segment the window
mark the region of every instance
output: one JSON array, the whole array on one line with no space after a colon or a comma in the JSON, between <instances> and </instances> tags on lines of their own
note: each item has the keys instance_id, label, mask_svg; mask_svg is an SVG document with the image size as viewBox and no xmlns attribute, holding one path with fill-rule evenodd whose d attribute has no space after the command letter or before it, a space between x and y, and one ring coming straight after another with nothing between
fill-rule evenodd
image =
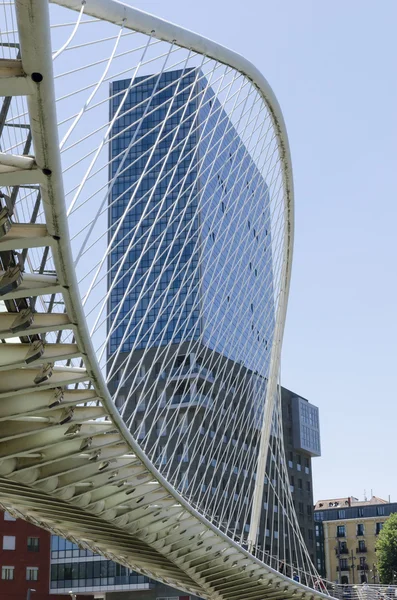
<instances>
[{"instance_id":1,"label":"window","mask_svg":"<svg viewBox=\"0 0 397 600\"><path fill-rule=\"evenodd\" d=\"M348 560L347 558L344 558L340 559L340 569L343 570L347 570L348 566Z\"/></svg>"},{"instance_id":2,"label":"window","mask_svg":"<svg viewBox=\"0 0 397 600\"><path fill-rule=\"evenodd\" d=\"M293 468L293 453L291 452L289 452L289 456L288 465L290 468Z\"/></svg>"},{"instance_id":3,"label":"window","mask_svg":"<svg viewBox=\"0 0 397 600\"><path fill-rule=\"evenodd\" d=\"M311 492L311 483L310 481L306 481L306 490L309 492Z\"/></svg>"},{"instance_id":4,"label":"window","mask_svg":"<svg viewBox=\"0 0 397 600\"><path fill-rule=\"evenodd\" d=\"M340 525L338 526L337 527L337 537L345 537L345 525Z\"/></svg>"},{"instance_id":5,"label":"window","mask_svg":"<svg viewBox=\"0 0 397 600\"><path fill-rule=\"evenodd\" d=\"M310 517L312 516L312 507L311 505L307 505L307 516Z\"/></svg>"},{"instance_id":6,"label":"window","mask_svg":"<svg viewBox=\"0 0 397 600\"><path fill-rule=\"evenodd\" d=\"M2 566L2 580L13 580L14 578L14 566Z\"/></svg>"},{"instance_id":7,"label":"window","mask_svg":"<svg viewBox=\"0 0 397 600\"><path fill-rule=\"evenodd\" d=\"M364 509L362 508L358 508L358 517L363 517L364 515Z\"/></svg>"},{"instance_id":8,"label":"window","mask_svg":"<svg viewBox=\"0 0 397 600\"><path fill-rule=\"evenodd\" d=\"M301 491L303 488L303 483L301 478L299 478L298 481L298 487Z\"/></svg>"},{"instance_id":9,"label":"window","mask_svg":"<svg viewBox=\"0 0 397 600\"><path fill-rule=\"evenodd\" d=\"M360 557L360 567L365 567L366 563L366 558L364 557Z\"/></svg>"},{"instance_id":10,"label":"window","mask_svg":"<svg viewBox=\"0 0 397 600\"><path fill-rule=\"evenodd\" d=\"M348 552L347 542L343 541L344 542L339 542L339 553L342 554L347 554Z\"/></svg>"},{"instance_id":11,"label":"window","mask_svg":"<svg viewBox=\"0 0 397 600\"><path fill-rule=\"evenodd\" d=\"M145 421L142 419L138 419L137 422L137 439L139 440L144 438L146 434L145 429Z\"/></svg>"},{"instance_id":12,"label":"window","mask_svg":"<svg viewBox=\"0 0 397 600\"><path fill-rule=\"evenodd\" d=\"M158 417L156 425L156 435L160 436L164 436L168 433L167 432L166 420L164 416L160 417Z\"/></svg>"},{"instance_id":13,"label":"window","mask_svg":"<svg viewBox=\"0 0 397 600\"><path fill-rule=\"evenodd\" d=\"M3 550L15 550L15 536L3 536Z\"/></svg>"},{"instance_id":14,"label":"window","mask_svg":"<svg viewBox=\"0 0 397 600\"><path fill-rule=\"evenodd\" d=\"M360 552L364 552L366 551L365 540L359 540L358 545L358 551Z\"/></svg>"},{"instance_id":15,"label":"window","mask_svg":"<svg viewBox=\"0 0 397 600\"><path fill-rule=\"evenodd\" d=\"M357 536L363 536L364 534L364 524L357 524Z\"/></svg>"},{"instance_id":16,"label":"window","mask_svg":"<svg viewBox=\"0 0 397 600\"><path fill-rule=\"evenodd\" d=\"M29 581L37 581L38 579L38 568L36 567L27 567L26 570L26 580Z\"/></svg>"},{"instance_id":17,"label":"window","mask_svg":"<svg viewBox=\"0 0 397 600\"><path fill-rule=\"evenodd\" d=\"M27 547L28 551L37 552L39 551L39 538L37 537L28 537L27 540Z\"/></svg>"},{"instance_id":18,"label":"window","mask_svg":"<svg viewBox=\"0 0 397 600\"><path fill-rule=\"evenodd\" d=\"M15 519L8 511L5 511L4 514L4 520L7 521L16 521L16 517Z\"/></svg>"},{"instance_id":19,"label":"window","mask_svg":"<svg viewBox=\"0 0 397 600\"><path fill-rule=\"evenodd\" d=\"M299 503L298 507L299 505L298 511L299 509L299 514L303 514L304 512L304 506L302 502L299 502Z\"/></svg>"},{"instance_id":20,"label":"window","mask_svg":"<svg viewBox=\"0 0 397 600\"><path fill-rule=\"evenodd\" d=\"M345 519L346 517L346 515L345 510L338 510L338 519Z\"/></svg>"},{"instance_id":21,"label":"window","mask_svg":"<svg viewBox=\"0 0 397 600\"><path fill-rule=\"evenodd\" d=\"M384 507L382 506L377 506L376 508L376 512L377 516L383 516L385 513Z\"/></svg>"},{"instance_id":22,"label":"window","mask_svg":"<svg viewBox=\"0 0 397 600\"><path fill-rule=\"evenodd\" d=\"M378 522L377 521L376 526L375 532L377 536L378 535L382 529L383 528L383 524L382 522Z\"/></svg>"}]
</instances>

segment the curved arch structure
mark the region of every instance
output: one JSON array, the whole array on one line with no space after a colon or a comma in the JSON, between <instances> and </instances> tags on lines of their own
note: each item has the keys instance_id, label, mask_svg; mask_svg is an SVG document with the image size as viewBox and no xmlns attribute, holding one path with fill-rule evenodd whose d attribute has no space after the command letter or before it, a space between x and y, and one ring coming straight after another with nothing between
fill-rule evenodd
<instances>
[{"instance_id":1,"label":"curved arch structure","mask_svg":"<svg viewBox=\"0 0 397 600\"><path fill-rule=\"evenodd\" d=\"M290 497L281 473L283 462L282 445L277 434L277 379L291 268L293 233L293 198L291 165L285 125L277 101L263 76L245 59L199 36L115 1L95 0L58 0L54 3L79 13L68 12L72 25L54 58L51 54L49 7L46 0L17 0L15 7L15 35L6 48L15 48L14 55L5 53L0 65L0 91L4 97L0 133L10 135L0 155L1 217L0 246L1 272L0 353L0 498L3 508L142 573L204 598L279 598L324 596L315 587L319 578L306 557ZM53 60L62 63L62 55L74 48L79 52L84 43L78 37L78 26L89 27L94 18L118 28L111 39L117 46L124 35L144 35L143 52L159 41L168 45L168 56L178 48L201 60L178 71L178 85L188 74L201 108L207 102L221 117L228 112L229 134L216 125L225 140L232 130L239 142L230 142L229 161L245 165L250 178L244 185L252 196L249 207L234 199L247 196L229 194L230 210L252 211L258 200L262 219L272 227L274 241L280 233L279 246L272 241L263 253L271 264L257 289L268 318L269 340L255 331L261 350L251 341L246 349L247 364L241 365L236 333L227 333L236 354L221 349L214 337L198 348L204 336L185 337L172 352L174 339L167 345L170 370L164 360L138 425L139 402L119 401L126 381L132 390L129 372L147 382L151 376L137 335L133 347L125 348L125 335L113 346L112 328L118 317L106 317L101 329L93 327L92 306L99 306L98 286L88 284L80 269L82 255L101 238L90 238L102 217L95 218L82 228L90 233L79 247L74 243L74 216L83 182L90 193L88 170L77 183L68 179L71 169L64 159L68 144L93 103L91 95L81 109L62 121L54 83ZM225 388L231 362L240 364L237 380L243 382L234 413L246 416L245 430L253 431L252 467L256 476L241 488L247 496L244 524L251 523L246 540L230 530L230 508L220 517L203 490L209 484L202 481L184 487L180 465L174 472L166 460L158 460L158 443L143 432L164 421L149 419L150 400L161 380L185 382L181 394L187 394L185 366L193 372L193 364L172 362L182 351L203 357L192 378L208 395L200 405L197 389L188 410L204 419L211 410L227 416L226 393L219 393L219 380ZM280 224L276 230L269 178L264 189L261 163L248 143L259 131L243 114L228 110L228 91L209 83L220 64L224 69L221 81L226 83L231 72L250 96L265 110L277 159L275 164L281 195ZM261 525L263 482L268 475L268 447L280 472L277 499L284 498L283 513L297 551L302 554L300 583L284 565L279 544L276 557L259 549L257 533ZM173 422L169 412L165 422L170 433L167 448L176 455L175 436L186 444L193 456L198 453L198 428L191 428L185 442L181 439L184 424ZM113 233L118 224L111 220L101 239L112 240L100 265L106 270L105 284L116 290L111 268L117 240ZM111 174L104 187L114 189L122 167L112 159L106 165ZM198 473L203 460L221 462L219 443L194 467ZM107 137L112 137L117 119L126 116L111 107ZM64 185L71 185L74 195L67 214ZM112 316L112 295L108 290L100 299ZM165 397L161 410L185 414ZM97 81L108 85L109 62ZM214 278L231 271L226 259ZM74 126L64 131L60 149L58 134L65 122ZM244 99L250 115L256 114L254 101ZM259 244L253 224L243 225ZM279 249L281 259L276 273L274 250ZM93 155L85 148L76 164ZM26 109L16 102L14 114L7 114L15 101L26 102ZM234 229L227 240L241 237L241 230ZM249 418L241 406L256 406ZM129 80L128 90L139 81L135 73ZM223 452L225 466L232 460L229 450ZM97 333L103 337L99 351L95 346ZM88 130L81 129L79 140L89 138ZM243 140L242 119L250 137ZM213 141L206 146L206 156L211 156ZM73 104L65 87L59 92ZM272 291L263 292L267 276ZM96 265L89 263L88 272L98 272ZM233 318L228 308L222 323ZM205 266L201 242L200 269ZM159 73L177 72L162 66ZM134 368L140 355L140 375ZM202 195L199 215L204 220ZM130 288L123 288L125 303ZM224 438L232 425L224 425ZM127 272L118 269L120 281ZM55 83L64 79L55 72ZM211 60L211 74L204 69ZM224 278L223 289L232 288ZM101 211L107 215L111 202ZM213 118L209 109L205 122ZM156 90L145 91L152 98ZM95 148L102 146L94 137Z\"/></svg>"}]
</instances>

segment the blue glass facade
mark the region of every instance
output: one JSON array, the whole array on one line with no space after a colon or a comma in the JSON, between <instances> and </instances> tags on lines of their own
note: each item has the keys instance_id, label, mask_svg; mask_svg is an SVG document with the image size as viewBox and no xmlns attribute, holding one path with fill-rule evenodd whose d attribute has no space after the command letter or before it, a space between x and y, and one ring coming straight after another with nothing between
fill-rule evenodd
<instances>
[{"instance_id":1,"label":"blue glass facade","mask_svg":"<svg viewBox=\"0 0 397 600\"><path fill-rule=\"evenodd\" d=\"M115 247L110 258L113 272L126 251L129 255L122 268L125 276L112 291L110 302L110 312L117 310L127 289L127 296L118 319L120 323L111 337L110 352L116 350L124 335L123 351L129 351L136 341L139 348L157 344L161 345L199 335L196 325L199 312L198 306L193 310L194 294L188 290L193 277L198 286L197 255L194 251L196 234L190 235L189 224L197 231L198 227L196 212L198 200L196 186L196 165L191 152L196 143L195 132L190 133L196 101L187 102L195 76L193 71L187 73L179 86L180 71L175 71L148 78L138 78L143 82L129 92L123 106L124 116L117 119L113 134L130 127L112 141L111 150L112 157L111 178L119 172L124 150L132 145L121 171L112 190L110 214L111 223L115 223L128 207L128 214L115 238ZM112 82L111 111L114 115L131 80ZM156 88L164 90L153 97L148 111L145 101ZM168 110L177 114L166 119ZM173 130L179 123L178 134L174 135ZM133 106L135 111L127 113Z\"/></svg>"},{"instance_id":2,"label":"blue glass facade","mask_svg":"<svg viewBox=\"0 0 397 600\"><path fill-rule=\"evenodd\" d=\"M126 259L120 269L122 277L110 292L109 321L117 324L110 338L110 354L123 342L121 352L195 339L253 370L266 376L274 326L272 261L269 196L266 183L204 76L194 68L183 72L173 71L136 80L133 88L129 91L130 80L112 82L111 116L115 116L124 100L113 130L116 135L111 144L111 178L116 178L110 196L109 216L114 242L110 260L113 277L125 255ZM121 227L116 224L125 212Z\"/></svg>"},{"instance_id":3,"label":"blue glass facade","mask_svg":"<svg viewBox=\"0 0 397 600\"><path fill-rule=\"evenodd\" d=\"M121 565L95 554L88 550L81 549L75 544L56 535L51 535L51 573L50 588L52 593L63 593L70 590L77 592L99 590L148 589L156 584L153 580Z\"/></svg>"},{"instance_id":4,"label":"blue glass facade","mask_svg":"<svg viewBox=\"0 0 397 600\"><path fill-rule=\"evenodd\" d=\"M319 418L319 409L304 399L299 397L294 397L292 407L294 418L294 427L293 434L295 447L303 450L311 454L311 456L320 456L321 452Z\"/></svg>"},{"instance_id":5,"label":"blue glass facade","mask_svg":"<svg viewBox=\"0 0 397 600\"><path fill-rule=\"evenodd\" d=\"M214 109L211 102L204 102L200 112L200 121L206 125L202 128L199 146L201 168L199 177L201 194L202 278L201 298L203 319L202 328L204 344L235 361L239 361L249 368L260 373L266 372L268 352L271 346L274 326L272 265L269 196L267 186L230 120L216 100ZM211 96L208 90L204 96Z\"/></svg>"}]
</instances>

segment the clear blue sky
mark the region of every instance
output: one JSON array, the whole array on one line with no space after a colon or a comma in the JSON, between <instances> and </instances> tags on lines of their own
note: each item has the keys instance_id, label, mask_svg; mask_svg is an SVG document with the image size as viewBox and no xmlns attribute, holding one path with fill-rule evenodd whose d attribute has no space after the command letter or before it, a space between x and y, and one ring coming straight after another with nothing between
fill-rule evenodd
<instances>
[{"instance_id":1,"label":"clear blue sky","mask_svg":"<svg viewBox=\"0 0 397 600\"><path fill-rule=\"evenodd\" d=\"M283 110L289 134L294 170L296 210L295 248L292 284L282 362L282 383L320 407L323 457L314 460L315 498L354 495L362 498L364 490L397 501L396 452L397 439L396 344L396 263L397 85L396 70L397 44L396 40L397 4L395 0L268 0L166 0L130 0L130 4L168 19L216 40L243 54L259 67L275 91Z\"/></svg>"}]
</instances>

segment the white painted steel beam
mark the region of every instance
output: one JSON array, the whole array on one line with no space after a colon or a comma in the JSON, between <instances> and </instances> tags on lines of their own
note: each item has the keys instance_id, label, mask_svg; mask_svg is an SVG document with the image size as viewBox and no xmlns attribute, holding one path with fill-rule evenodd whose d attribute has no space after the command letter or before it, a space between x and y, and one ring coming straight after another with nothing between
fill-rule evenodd
<instances>
[{"instance_id":1,"label":"white painted steel beam","mask_svg":"<svg viewBox=\"0 0 397 600\"><path fill-rule=\"evenodd\" d=\"M6 97L9 96L21 96L30 94L33 90L33 83L30 78L27 77L23 70L21 60L17 59L8 59L2 58L0 61L0 96Z\"/></svg>"},{"instance_id":2,"label":"white painted steel beam","mask_svg":"<svg viewBox=\"0 0 397 600\"><path fill-rule=\"evenodd\" d=\"M30 156L24 156L16 155L0 152L0 174L9 171L21 171L35 169L36 165L34 158Z\"/></svg>"},{"instance_id":3,"label":"white painted steel beam","mask_svg":"<svg viewBox=\"0 0 397 600\"><path fill-rule=\"evenodd\" d=\"M35 392L38 390L58 388L78 383L88 382L90 378L85 368L67 367L54 367L52 374L48 381L40 384L35 384L34 380L40 373L40 368L33 368L17 369L4 372L0 379L0 399L4 396L10 396Z\"/></svg>"},{"instance_id":4,"label":"white painted steel beam","mask_svg":"<svg viewBox=\"0 0 397 600\"><path fill-rule=\"evenodd\" d=\"M10 187L20 185L30 185L39 184L44 181L44 176L41 170L36 167L29 169L25 169L5 168L2 170L0 170L0 187Z\"/></svg>"},{"instance_id":5,"label":"white painted steel beam","mask_svg":"<svg viewBox=\"0 0 397 600\"><path fill-rule=\"evenodd\" d=\"M6 274L4 271L0 271L0 298L5 301L6 300L30 297L61 293L62 292L62 288L56 276L32 274L28 273L22 273L21 279L21 283L12 290L6 293L2 293L1 285L2 281Z\"/></svg>"},{"instance_id":6,"label":"white painted steel beam","mask_svg":"<svg viewBox=\"0 0 397 600\"><path fill-rule=\"evenodd\" d=\"M23 367L29 364L33 364L49 362L53 362L67 360L80 356L81 354L76 344L44 344L40 342L30 344L12 343L0 344L0 371L14 369L19 366Z\"/></svg>"},{"instance_id":7,"label":"white painted steel beam","mask_svg":"<svg viewBox=\"0 0 397 600\"><path fill-rule=\"evenodd\" d=\"M42 171L38 168L34 158L29 156L24 156L16 155L0 152L0 187L18 185L37 184L43 181L45 177Z\"/></svg>"},{"instance_id":8,"label":"white painted steel beam","mask_svg":"<svg viewBox=\"0 0 397 600\"><path fill-rule=\"evenodd\" d=\"M46 516L46 521L52 523L52 527L56 529L62 534L64 526L67 533L71 528L77 537L87 541L89 545L97 548L97 552L108 554L109 558L114 558L106 547L112 547L118 538L124 559L123 563L127 565L136 561L141 564L149 565L156 573L157 569L172 585L180 581L184 588L194 590L196 586L184 573L179 571L172 563L165 558L157 555L143 542L128 535L113 525L102 525L101 520L93 515L89 516L79 508L69 508L68 504L60 499L54 499L50 504L42 491L27 493L21 484L12 483L0 478L0 496L3 502L18 504L23 512L29 511L29 519L38 519L44 525L37 516L41 513ZM105 540L105 544L99 542L101 538ZM142 567L143 573L149 573Z\"/></svg>"},{"instance_id":9,"label":"white painted steel beam","mask_svg":"<svg viewBox=\"0 0 397 600\"><path fill-rule=\"evenodd\" d=\"M54 331L59 331L67 329L72 329L72 325L68 316L66 313L34 313L30 311L25 312L26 318L20 313L0 313L0 339L15 338L18 333L27 332L31 335ZM1 247L1 239L0 241L0 249Z\"/></svg>"},{"instance_id":10,"label":"white painted steel beam","mask_svg":"<svg viewBox=\"0 0 397 600\"><path fill-rule=\"evenodd\" d=\"M27 395L15 396L2 396L0 404L0 420L4 420L23 415L41 415L42 413L49 414L49 409L53 412L58 406L67 407L74 406L77 404L89 402L96 402L99 398L94 390L69 389L60 391L50 390L42 390L31 392Z\"/></svg>"},{"instance_id":11,"label":"white painted steel beam","mask_svg":"<svg viewBox=\"0 0 397 600\"><path fill-rule=\"evenodd\" d=\"M48 233L46 225L42 224L13 223L7 234L0 238L0 251L14 250L26 248L44 247L52 244L53 238Z\"/></svg>"}]
</instances>

